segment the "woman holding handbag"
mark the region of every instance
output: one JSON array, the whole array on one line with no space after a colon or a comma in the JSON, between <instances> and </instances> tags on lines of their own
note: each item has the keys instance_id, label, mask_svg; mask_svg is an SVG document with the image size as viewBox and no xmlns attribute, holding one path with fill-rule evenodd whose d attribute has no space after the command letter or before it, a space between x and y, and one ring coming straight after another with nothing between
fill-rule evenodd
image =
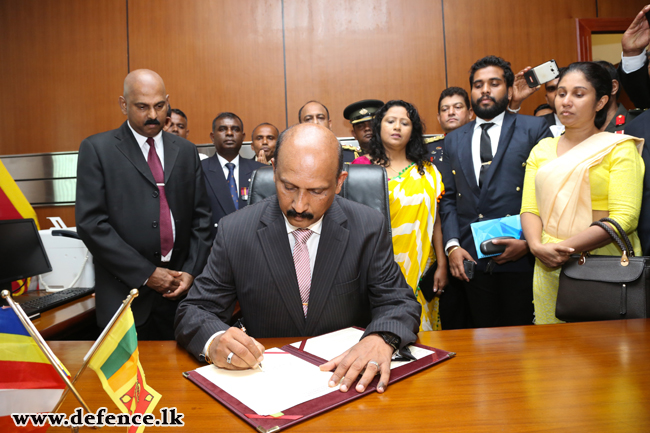
<instances>
[{"instance_id":1,"label":"woman holding handbag","mask_svg":"<svg viewBox=\"0 0 650 433\"><path fill-rule=\"evenodd\" d=\"M606 69L593 62L572 63L560 76L555 101L556 112L566 130L562 136L542 140L533 149L527 161L522 202L521 219L523 230L531 251L536 257L533 285L536 324L563 323L554 316L561 268L572 253L589 252L598 255L622 255L604 228L590 225L595 221L608 217L618 223L629 236L636 255L641 255L640 241L636 232L641 204L644 168L640 153L644 141L630 136L599 131L606 119L605 107L612 92L612 81Z\"/></svg>"}]
</instances>

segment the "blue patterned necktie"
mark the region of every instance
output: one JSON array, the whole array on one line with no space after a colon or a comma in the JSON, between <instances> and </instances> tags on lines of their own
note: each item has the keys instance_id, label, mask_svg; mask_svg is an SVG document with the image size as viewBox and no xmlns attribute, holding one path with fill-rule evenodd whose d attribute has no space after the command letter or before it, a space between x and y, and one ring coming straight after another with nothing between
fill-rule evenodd
<instances>
[{"instance_id":1,"label":"blue patterned necktie","mask_svg":"<svg viewBox=\"0 0 650 433\"><path fill-rule=\"evenodd\" d=\"M236 183L234 177L234 172L235 164L230 162L225 164L229 171L227 179L229 186L232 200L236 209L239 209L238 195Z\"/></svg>"}]
</instances>

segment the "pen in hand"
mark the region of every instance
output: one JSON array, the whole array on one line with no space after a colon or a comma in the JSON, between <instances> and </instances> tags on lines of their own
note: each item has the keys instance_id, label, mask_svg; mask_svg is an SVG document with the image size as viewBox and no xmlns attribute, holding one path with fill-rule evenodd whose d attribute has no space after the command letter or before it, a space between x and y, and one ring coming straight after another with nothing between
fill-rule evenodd
<instances>
[{"instance_id":1,"label":"pen in hand","mask_svg":"<svg viewBox=\"0 0 650 433\"><path fill-rule=\"evenodd\" d=\"M238 319L236 326L239 328L247 335L246 329L241 319ZM264 371L261 361L258 365L261 371ZM252 336L251 338L254 340L254 339Z\"/></svg>"}]
</instances>

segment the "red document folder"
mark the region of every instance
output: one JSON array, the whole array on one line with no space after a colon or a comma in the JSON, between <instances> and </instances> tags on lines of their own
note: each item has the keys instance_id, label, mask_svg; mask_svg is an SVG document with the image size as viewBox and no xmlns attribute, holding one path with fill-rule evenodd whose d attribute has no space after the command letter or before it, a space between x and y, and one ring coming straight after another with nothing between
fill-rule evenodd
<instances>
[{"instance_id":1,"label":"red document folder","mask_svg":"<svg viewBox=\"0 0 650 433\"><path fill-rule=\"evenodd\" d=\"M356 381L350 388L350 392L345 393L337 391L292 407L283 411L284 415L280 417L260 416L235 398L195 371L182 373L187 378L209 394L255 429L263 433L270 433L279 431L339 406L350 401L357 399L375 391L380 376L375 377L363 393L355 392ZM435 353L391 370L389 384L393 383L438 363L453 357L455 353L418 344L413 345L433 351ZM321 365L328 361L290 345L284 345L281 349L314 365ZM304 342L300 347L305 347Z\"/></svg>"}]
</instances>

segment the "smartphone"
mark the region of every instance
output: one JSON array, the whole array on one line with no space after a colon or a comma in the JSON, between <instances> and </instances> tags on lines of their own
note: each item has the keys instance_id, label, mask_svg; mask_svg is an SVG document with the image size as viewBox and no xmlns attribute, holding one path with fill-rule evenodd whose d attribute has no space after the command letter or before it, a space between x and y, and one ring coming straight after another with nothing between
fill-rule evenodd
<instances>
[{"instance_id":1,"label":"smartphone","mask_svg":"<svg viewBox=\"0 0 650 433\"><path fill-rule=\"evenodd\" d=\"M500 254L504 252L506 248L506 245L496 245L491 241L498 239L514 239L514 236L499 236L501 237L496 237L485 241L480 244L480 251L485 255L489 255Z\"/></svg>"},{"instance_id":2,"label":"smartphone","mask_svg":"<svg viewBox=\"0 0 650 433\"><path fill-rule=\"evenodd\" d=\"M559 69L554 59L552 59L524 73L525 80L530 88L533 88L545 83L553 80L559 76Z\"/></svg>"},{"instance_id":3,"label":"smartphone","mask_svg":"<svg viewBox=\"0 0 650 433\"><path fill-rule=\"evenodd\" d=\"M464 270L467 277L471 280L474 276L476 263L470 260L464 260Z\"/></svg>"}]
</instances>

